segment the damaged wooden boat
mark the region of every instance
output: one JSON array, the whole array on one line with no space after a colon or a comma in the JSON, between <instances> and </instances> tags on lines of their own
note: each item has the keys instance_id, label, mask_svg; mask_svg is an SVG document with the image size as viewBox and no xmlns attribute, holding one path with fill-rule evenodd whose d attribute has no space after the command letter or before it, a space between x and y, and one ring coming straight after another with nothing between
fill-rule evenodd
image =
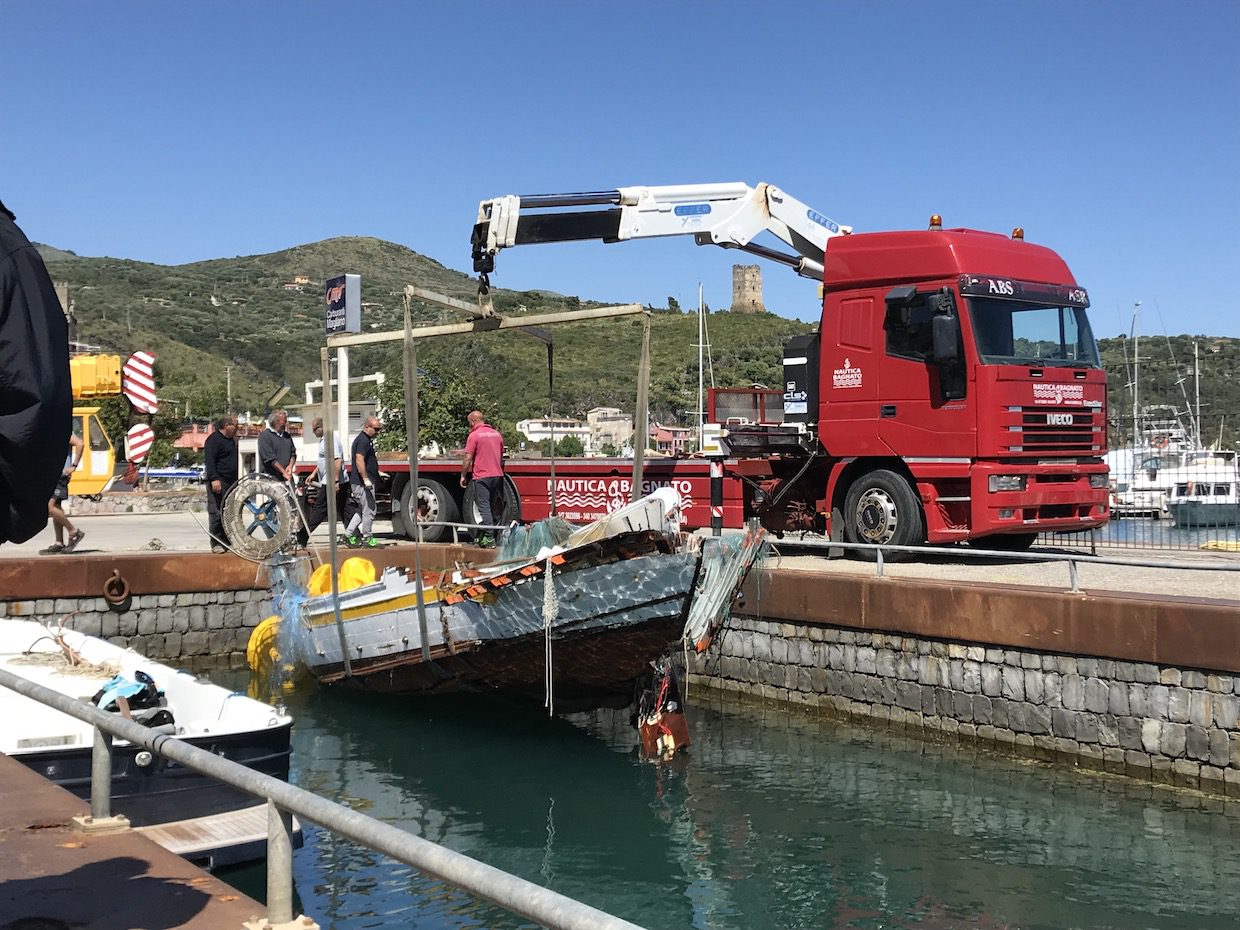
<instances>
[{"instance_id":1,"label":"damaged wooden boat","mask_svg":"<svg viewBox=\"0 0 1240 930\"><path fill-rule=\"evenodd\" d=\"M338 594L339 611L323 584L331 585L327 566L312 575L305 598L294 598L294 636L281 635L282 648L321 682L386 692L431 692L470 689L496 690L533 698L553 698L557 709L626 705L632 700L634 682L651 662L683 638L699 651L706 649L765 543L762 528L712 539L679 532L679 496L665 488L586 527L570 530L554 545L514 556L507 545L496 562L474 569L424 575L420 582L402 569L389 568ZM341 580L357 567L351 558L341 567ZM538 531L526 536L540 541Z\"/></svg>"}]
</instances>

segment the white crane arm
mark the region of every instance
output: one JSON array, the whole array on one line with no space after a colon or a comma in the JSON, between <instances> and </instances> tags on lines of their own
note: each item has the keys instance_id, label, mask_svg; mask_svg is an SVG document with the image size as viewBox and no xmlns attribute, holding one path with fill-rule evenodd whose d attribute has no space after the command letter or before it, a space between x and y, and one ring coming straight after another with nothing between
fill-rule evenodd
<instances>
[{"instance_id":1,"label":"white crane arm","mask_svg":"<svg viewBox=\"0 0 1240 930\"><path fill-rule=\"evenodd\" d=\"M741 182L653 187L628 187L600 192L516 196L510 195L481 202L472 239L474 270L487 275L493 268L498 251L513 245L594 239L610 242L673 235L693 235L697 243L742 249L788 265L802 275L822 280L824 252L829 238L850 233L852 228L840 225L774 186L762 182L755 189ZM794 249L794 256L753 244L755 236L767 230ZM604 210L582 210L578 207L605 206Z\"/></svg>"}]
</instances>

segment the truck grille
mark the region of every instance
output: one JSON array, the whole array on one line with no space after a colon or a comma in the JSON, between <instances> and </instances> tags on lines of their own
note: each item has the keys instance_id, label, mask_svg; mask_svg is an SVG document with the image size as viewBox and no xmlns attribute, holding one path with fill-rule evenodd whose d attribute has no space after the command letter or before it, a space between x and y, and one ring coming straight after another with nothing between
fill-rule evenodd
<instances>
[{"instance_id":1,"label":"truck grille","mask_svg":"<svg viewBox=\"0 0 1240 930\"><path fill-rule=\"evenodd\" d=\"M1105 444L1104 417L1100 408L1055 406L1052 410L1042 407L1008 407L1005 419L1006 434L1000 436L1001 452L1018 453L1026 455L1101 454Z\"/></svg>"}]
</instances>

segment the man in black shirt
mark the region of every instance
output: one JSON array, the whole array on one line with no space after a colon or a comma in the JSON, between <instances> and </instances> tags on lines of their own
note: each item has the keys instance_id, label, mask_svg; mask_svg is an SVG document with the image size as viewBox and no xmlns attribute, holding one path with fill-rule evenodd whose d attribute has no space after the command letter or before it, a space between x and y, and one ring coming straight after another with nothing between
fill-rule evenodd
<instances>
[{"instance_id":1,"label":"man in black shirt","mask_svg":"<svg viewBox=\"0 0 1240 930\"><path fill-rule=\"evenodd\" d=\"M209 518L209 532L212 552L224 552L228 538L222 520L222 505L224 497L238 479L238 448L235 440L237 421L233 416L223 416L217 420L215 430L208 437L204 445L205 477L207 488L207 507Z\"/></svg>"},{"instance_id":2,"label":"man in black shirt","mask_svg":"<svg viewBox=\"0 0 1240 930\"><path fill-rule=\"evenodd\" d=\"M359 510L349 521L346 531L346 544L352 547L362 546L373 548L381 545L372 534L373 521L377 508L375 496L375 485L379 479L379 470L373 440L381 428L380 420L374 416L368 416L361 431L353 442L351 451L352 467L350 478L352 496ZM360 527L361 536L356 535Z\"/></svg>"},{"instance_id":3,"label":"man in black shirt","mask_svg":"<svg viewBox=\"0 0 1240 930\"><path fill-rule=\"evenodd\" d=\"M39 253L14 222L14 215L0 202L0 360L0 466L0 541L24 542L46 527L49 502L65 467L65 455L72 430L67 324L49 276Z\"/></svg>"}]
</instances>

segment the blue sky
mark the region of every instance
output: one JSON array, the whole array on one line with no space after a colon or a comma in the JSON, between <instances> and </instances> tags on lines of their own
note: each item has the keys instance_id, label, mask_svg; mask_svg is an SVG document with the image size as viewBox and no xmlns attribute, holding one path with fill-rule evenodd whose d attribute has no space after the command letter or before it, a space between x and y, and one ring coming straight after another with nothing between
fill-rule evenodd
<instances>
[{"instance_id":1,"label":"blue sky","mask_svg":"<svg viewBox=\"0 0 1240 930\"><path fill-rule=\"evenodd\" d=\"M0 1L5 127L0 153L0 193L30 237L81 253L172 263L267 252L336 235L370 235L398 242L458 270L469 271L468 238L479 200L492 196L715 181L770 181L856 231L921 227L937 211L947 224L1006 232L1023 225L1028 239L1057 249L1090 292L1098 336L1128 331L1134 302L1142 300L1141 331L1240 336L1235 294L1240 247L1240 2L983 2L627 3L141 2ZM635 243L551 245L511 250L499 256L496 285L539 288L615 302L695 304L699 280L713 308L730 303L731 264L747 255L694 246L688 237ZM763 264L767 307L785 316L817 319L816 287L776 265Z\"/></svg>"}]
</instances>

